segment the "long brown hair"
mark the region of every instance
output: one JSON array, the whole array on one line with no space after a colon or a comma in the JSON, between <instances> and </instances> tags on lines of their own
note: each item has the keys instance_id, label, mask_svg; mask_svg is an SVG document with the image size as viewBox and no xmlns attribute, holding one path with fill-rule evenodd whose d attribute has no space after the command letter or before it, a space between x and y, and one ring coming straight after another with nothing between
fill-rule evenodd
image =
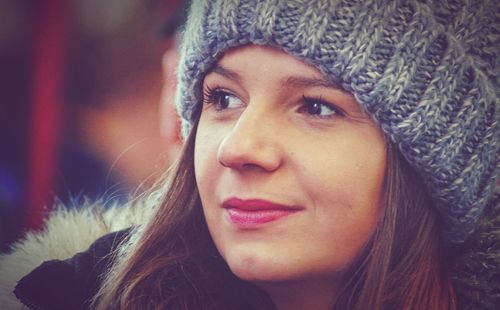
<instances>
[{"instance_id":1,"label":"long brown hair","mask_svg":"<svg viewBox=\"0 0 500 310\"><path fill-rule=\"evenodd\" d=\"M385 210L378 227L371 241L367 246L365 252L351 268L351 277L337 301L338 309L366 309L368 304L373 309L456 309L454 292L446 265L445 247L440 237L440 218L419 178L395 146L389 143L384 190Z\"/></svg>"},{"instance_id":2,"label":"long brown hair","mask_svg":"<svg viewBox=\"0 0 500 310\"><path fill-rule=\"evenodd\" d=\"M153 216L134 241L128 252L116 259L117 263L110 271L94 301L94 307L101 309L274 309L273 305L268 296L257 288L236 278L230 271L216 249L209 234L204 218L194 176L194 144L196 128L196 122L170 181L169 188ZM336 309L394 309L455 309L453 291L445 268L443 250L439 236L439 216L433 208L421 182L396 148L389 145L385 181L385 213L371 241L367 245L363 255L352 266L349 279L337 300Z\"/></svg>"}]
</instances>

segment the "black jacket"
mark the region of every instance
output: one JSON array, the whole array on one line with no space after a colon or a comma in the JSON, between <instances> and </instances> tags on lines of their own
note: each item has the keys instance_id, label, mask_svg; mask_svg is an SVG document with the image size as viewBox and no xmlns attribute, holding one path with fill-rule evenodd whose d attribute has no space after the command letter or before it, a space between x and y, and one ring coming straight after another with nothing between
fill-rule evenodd
<instances>
[{"instance_id":1,"label":"black jacket","mask_svg":"<svg viewBox=\"0 0 500 310\"><path fill-rule=\"evenodd\" d=\"M19 281L14 291L14 293L19 300L29 308L35 310L47 310L88 309L93 296L96 294L102 282L102 276L112 262L113 254L117 247L126 237L131 229L127 229L105 235L97 240L84 252L78 253L70 259L64 260L53 260L45 262L31 272Z\"/></svg>"}]
</instances>

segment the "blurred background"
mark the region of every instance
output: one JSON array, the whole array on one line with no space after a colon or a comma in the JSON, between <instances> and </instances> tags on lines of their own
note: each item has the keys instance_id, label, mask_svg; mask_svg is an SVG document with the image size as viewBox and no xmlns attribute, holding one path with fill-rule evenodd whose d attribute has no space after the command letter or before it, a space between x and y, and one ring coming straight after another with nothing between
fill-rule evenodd
<instances>
[{"instance_id":1,"label":"blurred background","mask_svg":"<svg viewBox=\"0 0 500 310\"><path fill-rule=\"evenodd\" d=\"M178 132L179 125L173 104L175 85L174 70L177 58L175 36L185 17L186 2L178 0L0 0L0 251L6 251L9 245L28 229L41 229L44 216L58 201L75 208L86 199L101 199L106 202L125 200L130 193L145 189L163 173L176 157L181 143Z\"/></svg>"}]
</instances>

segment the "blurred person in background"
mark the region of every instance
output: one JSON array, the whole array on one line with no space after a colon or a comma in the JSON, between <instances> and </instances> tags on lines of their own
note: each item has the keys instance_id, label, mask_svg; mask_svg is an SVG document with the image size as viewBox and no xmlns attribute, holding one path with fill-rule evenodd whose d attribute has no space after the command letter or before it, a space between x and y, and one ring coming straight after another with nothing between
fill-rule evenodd
<instances>
[{"instance_id":1,"label":"blurred person in background","mask_svg":"<svg viewBox=\"0 0 500 310\"><path fill-rule=\"evenodd\" d=\"M133 0L117 1L10 1L0 3L0 34L2 75L2 93L8 96L2 99L2 120L0 170L0 244L3 251L27 229L40 229L44 215L53 208L54 202L77 208L84 201L101 200L108 204L126 200L132 192L151 185L175 158L181 143L178 132L178 120L174 110L172 100L175 81L169 67L163 73L161 66L163 55L175 55L175 33L183 17L183 1L156 0L146 1Z\"/></svg>"},{"instance_id":2,"label":"blurred person in background","mask_svg":"<svg viewBox=\"0 0 500 310\"><path fill-rule=\"evenodd\" d=\"M114 1L114 6L96 1L93 9L88 2L80 2L81 8L76 12L86 12L88 16L81 17L83 34L75 39L69 54L68 97L71 107L66 115L64 128L73 128L65 136L63 150L64 154L61 163L65 174L58 178L60 188L57 193L64 196L65 190L69 199L80 194L91 199L104 198L112 198L116 193L124 195L135 189L143 183L151 185L158 176L158 172L167 168L175 157L179 142L178 133L161 131L161 123L171 122L174 131L178 122L173 111L174 118L159 117L158 110L163 109L161 102L169 102L167 98L174 95L170 90L161 92L168 72L163 73L160 66L162 55L175 48L174 31L162 30L163 25L176 18L178 3L170 1L129 1L128 10L123 8L125 4L121 1ZM88 157L81 162L95 162L103 167L87 170L82 167L80 173L72 173L71 167L78 167L78 157L86 153ZM110 6L107 11L114 14L121 9L122 16L103 16L95 13L100 7ZM100 177L92 176L90 171L100 172ZM108 22L114 17L115 24ZM73 182L72 177L81 178ZM164 14L154 14L155 10ZM100 21L102 29L97 25Z\"/></svg>"}]
</instances>

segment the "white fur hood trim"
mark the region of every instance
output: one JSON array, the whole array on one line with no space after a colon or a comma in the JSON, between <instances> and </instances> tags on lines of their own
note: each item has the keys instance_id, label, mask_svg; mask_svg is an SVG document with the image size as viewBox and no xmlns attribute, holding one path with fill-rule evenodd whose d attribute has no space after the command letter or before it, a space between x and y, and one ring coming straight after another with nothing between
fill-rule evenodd
<instances>
[{"instance_id":1,"label":"white fur hood trim","mask_svg":"<svg viewBox=\"0 0 500 310\"><path fill-rule=\"evenodd\" d=\"M19 280L45 261L55 259L67 259L79 252L85 251L95 240L106 234L144 223L151 213L157 197L132 202L122 205L114 205L105 209L101 203L87 204L79 208L68 209L62 206L55 209L45 221L44 230L28 232L23 239L14 244L9 253L0 255L0 309L22 309L23 307L12 292Z\"/></svg>"}]
</instances>

